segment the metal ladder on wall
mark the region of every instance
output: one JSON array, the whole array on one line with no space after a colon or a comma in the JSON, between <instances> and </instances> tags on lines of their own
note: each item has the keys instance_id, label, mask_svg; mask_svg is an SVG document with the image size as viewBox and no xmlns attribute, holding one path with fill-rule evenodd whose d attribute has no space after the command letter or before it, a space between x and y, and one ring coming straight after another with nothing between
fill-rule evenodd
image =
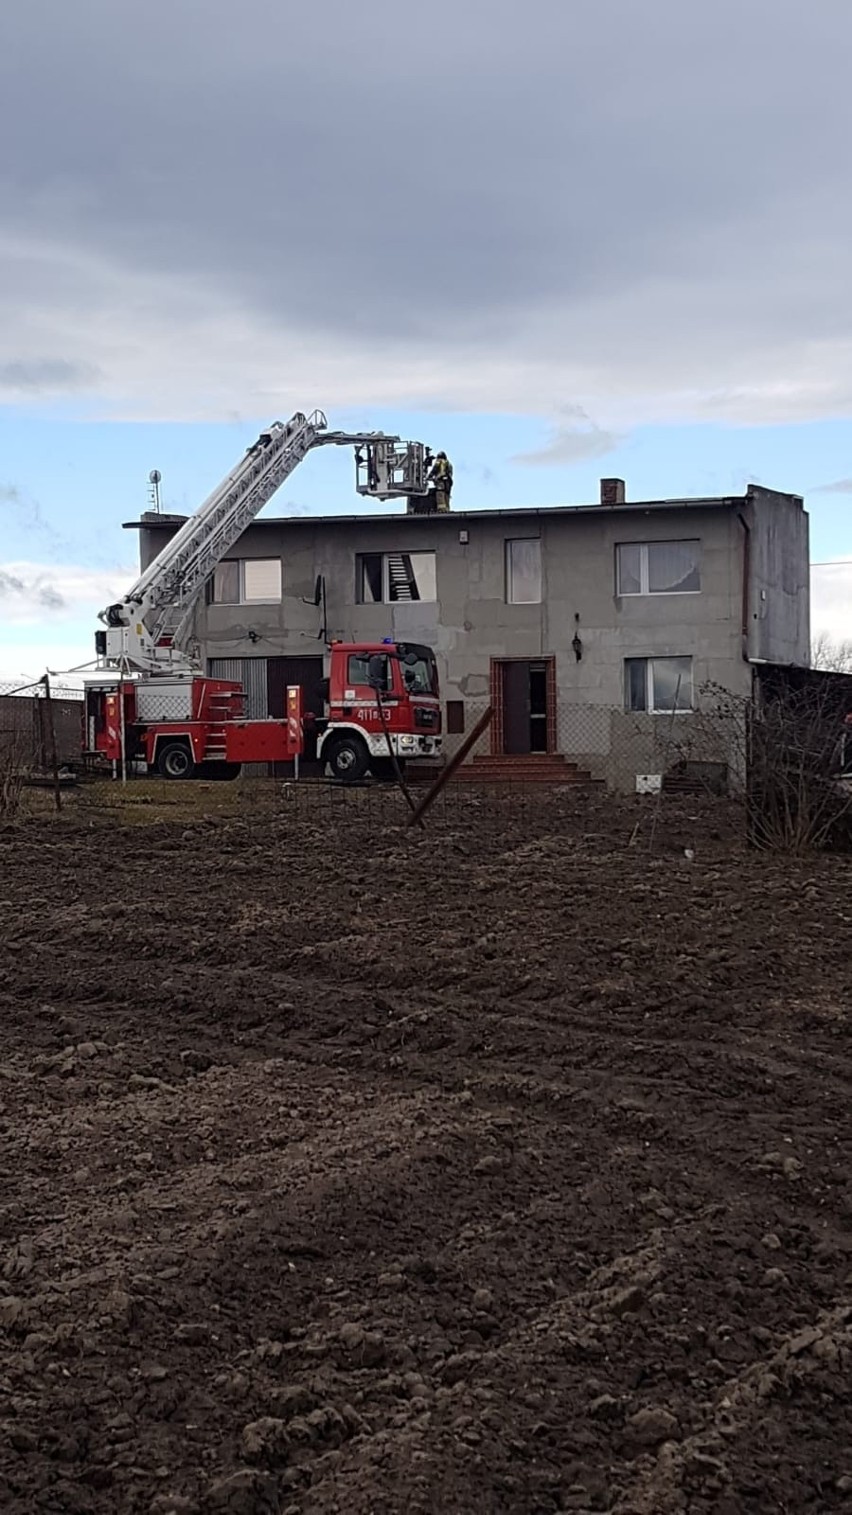
<instances>
[{"instance_id":1,"label":"metal ladder on wall","mask_svg":"<svg viewBox=\"0 0 852 1515\"><path fill-rule=\"evenodd\" d=\"M387 564L389 599L396 602L403 601L409 602L419 598L412 571L410 558L409 554L387 554Z\"/></svg>"}]
</instances>

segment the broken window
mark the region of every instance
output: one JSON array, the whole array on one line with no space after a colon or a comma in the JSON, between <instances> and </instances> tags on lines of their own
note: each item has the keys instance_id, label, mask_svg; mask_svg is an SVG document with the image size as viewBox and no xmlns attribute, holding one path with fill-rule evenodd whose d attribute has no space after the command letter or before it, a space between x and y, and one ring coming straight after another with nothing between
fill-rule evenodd
<instances>
[{"instance_id":1,"label":"broken window","mask_svg":"<svg viewBox=\"0 0 852 1515\"><path fill-rule=\"evenodd\" d=\"M434 602L437 597L436 556L434 552L399 553L361 554L356 558L356 595L358 603L367 604L374 603Z\"/></svg>"}]
</instances>

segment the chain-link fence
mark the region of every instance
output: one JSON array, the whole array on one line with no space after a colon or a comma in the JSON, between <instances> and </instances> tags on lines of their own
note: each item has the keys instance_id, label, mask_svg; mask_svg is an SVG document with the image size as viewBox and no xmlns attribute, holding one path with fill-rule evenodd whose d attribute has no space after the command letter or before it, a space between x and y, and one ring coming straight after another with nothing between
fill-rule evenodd
<instances>
[{"instance_id":1,"label":"chain-link fence","mask_svg":"<svg viewBox=\"0 0 852 1515\"><path fill-rule=\"evenodd\" d=\"M561 700L541 713L527 712L512 726L504 713L495 710L490 726L480 737L459 770L459 780L512 783L594 783L620 793L652 792L660 787L717 791L742 788L745 778L747 700L709 690L698 693L695 709L673 713L629 712L625 708ZM445 728L444 749L448 761L459 749L489 705L486 699L466 701L454 719L455 730Z\"/></svg>"},{"instance_id":2,"label":"chain-link fence","mask_svg":"<svg viewBox=\"0 0 852 1515\"><path fill-rule=\"evenodd\" d=\"M694 709L665 713L633 712L611 706L547 699L541 712L491 705L491 717L439 793L430 815L463 825L473 811L516 817L528 813L531 826L545 813L555 820L586 805L597 815L609 795L728 795L747 818L749 835L761 845L800 847L828 836L840 812L852 814L852 795L838 799L839 756L848 702L845 695L828 708L824 694L795 690L751 700L708 686L696 691ZM491 703L480 697L444 708L444 760L436 764L409 762L406 766L407 795L384 773L350 786L333 780L320 762L304 762L297 778L293 764L245 765L239 782L226 784L215 763L199 769L195 785L169 782L128 769L128 783L80 785L74 801L109 816L247 815L286 807L293 816L324 824L401 823L474 732ZM58 809L61 765L79 763L82 744L82 695L40 684L28 688L0 686L0 814L9 815L26 784L52 781ZM852 778L852 762L847 751L847 782Z\"/></svg>"},{"instance_id":3,"label":"chain-link fence","mask_svg":"<svg viewBox=\"0 0 852 1515\"><path fill-rule=\"evenodd\" d=\"M42 679L32 684L0 683L0 813L9 814L18 806L22 789L35 780L39 774L57 773L62 767L81 762L83 691L51 687L49 680Z\"/></svg>"},{"instance_id":4,"label":"chain-link fence","mask_svg":"<svg viewBox=\"0 0 852 1515\"><path fill-rule=\"evenodd\" d=\"M584 705L565 705L557 717L557 750L581 771L601 780L615 792L651 792L660 787L713 788L719 791L742 787L745 779L745 739L747 702L730 697L723 705L710 697L698 699L694 710L658 714Z\"/></svg>"}]
</instances>

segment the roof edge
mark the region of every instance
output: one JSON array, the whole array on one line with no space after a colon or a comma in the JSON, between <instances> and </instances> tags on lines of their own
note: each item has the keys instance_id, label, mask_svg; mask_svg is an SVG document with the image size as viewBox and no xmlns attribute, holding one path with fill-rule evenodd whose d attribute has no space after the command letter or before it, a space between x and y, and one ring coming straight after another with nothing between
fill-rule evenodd
<instances>
[{"instance_id":1,"label":"roof edge","mask_svg":"<svg viewBox=\"0 0 852 1515\"><path fill-rule=\"evenodd\" d=\"M631 501L616 505L586 504L559 506L519 506L462 510L424 515L411 515L403 511L384 512L379 514L310 515L257 517L249 526L300 525L322 522L339 524L394 521L437 522L536 517L588 515L620 515L633 512L672 511L680 509L732 509L745 507L752 497L750 493L740 496L700 497ZM189 517L184 515L144 512L139 519L122 523L125 530L182 525ZM801 502L801 497L791 494L780 497Z\"/></svg>"}]
</instances>

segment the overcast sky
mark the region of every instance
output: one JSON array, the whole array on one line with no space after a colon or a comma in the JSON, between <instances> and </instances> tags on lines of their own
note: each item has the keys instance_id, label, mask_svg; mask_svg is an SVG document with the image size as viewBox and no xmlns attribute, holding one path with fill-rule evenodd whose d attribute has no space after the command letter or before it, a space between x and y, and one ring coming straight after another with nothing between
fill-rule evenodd
<instances>
[{"instance_id":1,"label":"overcast sky","mask_svg":"<svg viewBox=\"0 0 852 1515\"><path fill-rule=\"evenodd\" d=\"M507 417L505 462L526 469L530 504L557 479L556 498L580 498L570 467L607 458L643 430L706 422L725 429L847 422L852 412L852 318L849 280L852 3L840 0L490 0L485 3L328 0L316 7L270 0L150 0L130 7L112 0L11 0L0 10L0 402L5 415L241 425L299 409ZM811 455L800 476L765 481L796 490L850 482L852 451L829 462ZM749 468L749 442L727 442L694 462L696 470ZM31 490L31 482L0 463L0 487ZM689 489L662 479L668 448L659 448L660 494ZM209 487L209 467L199 455L198 476Z\"/></svg>"},{"instance_id":2,"label":"overcast sky","mask_svg":"<svg viewBox=\"0 0 852 1515\"><path fill-rule=\"evenodd\" d=\"M849 275L852 6L845 0L486 0L487 5L441 0L415 6L392 0L327 0L319 7L260 0L149 0L133 7L106 0L32 0L4 7L0 30L0 157L4 222L0 250L0 309L6 354L0 372L6 397L72 394L132 415L254 414L282 396L331 404L419 403L521 412L582 403L599 425L691 415L776 421L848 411L852 393Z\"/></svg>"}]
</instances>

